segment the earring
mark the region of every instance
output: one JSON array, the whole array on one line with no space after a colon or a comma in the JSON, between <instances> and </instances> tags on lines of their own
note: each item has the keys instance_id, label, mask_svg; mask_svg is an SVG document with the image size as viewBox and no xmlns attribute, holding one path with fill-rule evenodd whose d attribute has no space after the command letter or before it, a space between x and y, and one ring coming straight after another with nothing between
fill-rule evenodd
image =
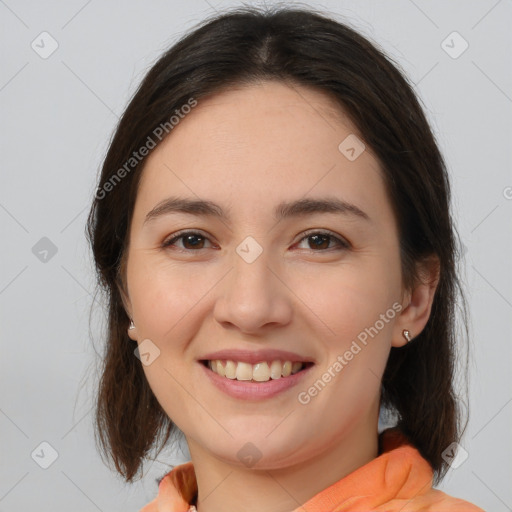
<instances>
[{"instance_id":1,"label":"earring","mask_svg":"<svg viewBox=\"0 0 512 512\"><path fill-rule=\"evenodd\" d=\"M128 329L131 330L135 328L135 326L133 320L130 320L130 324Z\"/></svg>"},{"instance_id":2,"label":"earring","mask_svg":"<svg viewBox=\"0 0 512 512\"><path fill-rule=\"evenodd\" d=\"M406 340L408 344L411 340L412 339L410 335L410 331L405 329L402 332L403 337L406 339Z\"/></svg>"}]
</instances>

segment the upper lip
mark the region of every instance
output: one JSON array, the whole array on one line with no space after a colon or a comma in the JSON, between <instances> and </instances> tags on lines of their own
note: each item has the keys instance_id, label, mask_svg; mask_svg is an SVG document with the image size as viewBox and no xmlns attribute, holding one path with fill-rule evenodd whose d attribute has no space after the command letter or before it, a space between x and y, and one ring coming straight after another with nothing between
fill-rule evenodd
<instances>
[{"instance_id":1,"label":"upper lip","mask_svg":"<svg viewBox=\"0 0 512 512\"><path fill-rule=\"evenodd\" d=\"M238 362L244 362L254 364L265 361L270 362L277 360L296 362L315 362L312 358L307 357L288 351L273 349L254 350L232 349L223 350L212 352L201 357L200 360L230 360Z\"/></svg>"}]
</instances>

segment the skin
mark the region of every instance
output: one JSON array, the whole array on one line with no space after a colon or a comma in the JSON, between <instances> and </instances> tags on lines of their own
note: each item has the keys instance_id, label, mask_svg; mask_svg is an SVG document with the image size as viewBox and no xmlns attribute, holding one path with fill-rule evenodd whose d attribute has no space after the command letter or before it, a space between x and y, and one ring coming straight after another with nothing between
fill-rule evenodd
<instances>
[{"instance_id":1,"label":"skin","mask_svg":"<svg viewBox=\"0 0 512 512\"><path fill-rule=\"evenodd\" d=\"M368 148L352 162L337 149L342 140L358 132L336 104L321 92L276 82L265 82L236 88L203 99L152 152L146 161L132 219L125 272L125 308L137 327L128 334L139 343L148 338L160 349L160 356L144 369L151 388L165 411L186 437L199 485L199 512L234 510L281 512L290 511L378 455L378 416L381 379L391 347L404 346L403 328L418 336L428 320L437 281L434 267L425 268L432 280L407 291L402 282L397 226L377 160ZM315 361L309 377L300 385L263 401L245 401L229 397L212 385L197 361L208 352L227 348L276 348L296 352ZM298 392L307 390L351 345L357 335L377 321L396 302L403 308L306 406L297 401ZM275 222L271 212L279 202L330 196L344 199L362 209L371 220L331 213L316 213ZM169 213L144 224L147 213L170 195L212 201L231 213L231 222L183 213ZM249 235L264 249L261 255L249 265L235 249ZM197 250L182 238L169 248L161 245L174 234L183 229L202 232ZM236 454L249 441L262 453L257 465L246 467ZM317 230L328 230L351 245L345 249L328 237L319 249L309 237Z\"/></svg>"}]
</instances>

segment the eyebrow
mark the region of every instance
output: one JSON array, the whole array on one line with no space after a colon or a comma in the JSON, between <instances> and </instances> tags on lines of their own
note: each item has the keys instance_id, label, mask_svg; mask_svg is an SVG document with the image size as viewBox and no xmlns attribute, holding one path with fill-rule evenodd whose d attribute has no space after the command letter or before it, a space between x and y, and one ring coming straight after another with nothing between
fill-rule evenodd
<instances>
[{"instance_id":1,"label":"eyebrow","mask_svg":"<svg viewBox=\"0 0 512 512\"><path fill-rule=\"evenodd\" d=\"M329 197L327 198L305 198L289 202L283 202L277 205L274 211L274 216L275 220L281 220L289 218L321 213L333 213L351 216L370 221L370 217L365 212L355 205L338 198ZM214 217L229 223L230 219L229 212L224 211L219 205L211 201L174 197L170 197L158 203L146 216L144 223L145 224L164 215L175 213L183 213L198 216Z\"/></svg>"}]
</instances>

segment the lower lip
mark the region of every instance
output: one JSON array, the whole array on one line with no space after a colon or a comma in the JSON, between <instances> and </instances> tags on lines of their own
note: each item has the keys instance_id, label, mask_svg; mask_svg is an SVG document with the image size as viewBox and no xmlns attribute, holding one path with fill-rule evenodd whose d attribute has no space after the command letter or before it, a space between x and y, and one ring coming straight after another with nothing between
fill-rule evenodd
<instances>
[{"instance_id":1,"label":"lower lip","mask_svg":"<svg viewBox=\"0 0 512 512\"><path fill-rule=\"evenodd\" d=\"M305 376L313 366L312 365L294 374L287 377L282 377L278 379L261 382L241 381L220 376L201 363L199 363L206 375L217 388L232 397L247 400L259 400L273 397L291 388L299 383Z\"/></svg>"}]
</instances>

